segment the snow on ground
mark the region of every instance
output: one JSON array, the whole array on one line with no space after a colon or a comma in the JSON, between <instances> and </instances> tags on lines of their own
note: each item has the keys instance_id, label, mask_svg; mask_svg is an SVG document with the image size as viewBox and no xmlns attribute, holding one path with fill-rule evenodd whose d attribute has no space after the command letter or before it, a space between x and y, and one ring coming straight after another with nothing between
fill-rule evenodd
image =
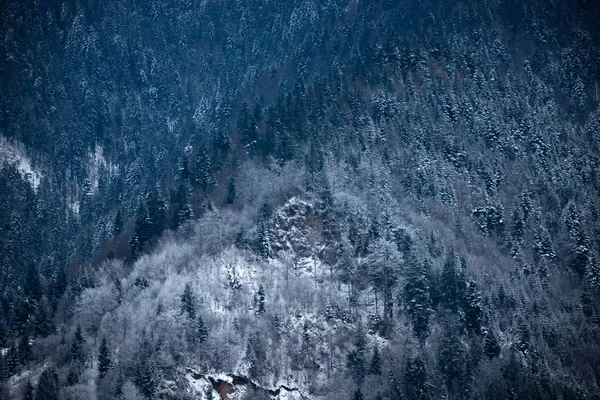
<instances>
[{"instance_id":1,"label":"snow on ground","mask_svg":"<svg viewBox=\"0 0 600 400\"><path fill-rule=\"evenodd\" d=\"M98 190L101 168L107 170L109 177L118 173L118 166L105 158L102 146L96 144L93 152L87 152L87 169L89 180L90 181L92 194L96 194Z\"/></svg>"},{"instance_id":2,"label":"snow on ground","mask_svg":"<svg viewBox=\"0 0 600 400\"><path fill-rule=\"evenodd\" d=\"M10 395L10 398L21 398L23 388L27 381L29 381L33 384L35 384L39 378L42 372L49 366L48 362L25 369L23 372L22 372L9 378L8 383L8 387Z\"/></svg>"},{"instance_id":3,"label":"snow on ground","mask_svg":"<svg viewBox=\"0 0 600 400\"><path fill-rule=\"evenodd\" d=\"M9 164L15 166L19 172L31 185L34 190L37 190L43 176L39 168L33 168L31 158L27 156L26 150L23 144L16 141L10 140L0 135L0 169L3 163Z\"/></svg>"}]
</instances>

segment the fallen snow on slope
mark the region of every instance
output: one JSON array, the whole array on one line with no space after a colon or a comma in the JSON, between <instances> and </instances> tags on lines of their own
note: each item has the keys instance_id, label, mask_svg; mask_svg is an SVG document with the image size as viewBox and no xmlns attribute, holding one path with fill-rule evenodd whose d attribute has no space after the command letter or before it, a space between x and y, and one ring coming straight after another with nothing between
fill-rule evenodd
<instances>
[{"instance_id":1,"label":"fallen snow on slope","mask_svg":"<svg viewBox=\"0 0 600 400\"><path fill-rule=\"evenodd\" d=\"M9 164L15 166L24 179L26 179L31 185L34 190L37 190L43 176L40 170L32 166L32 160L27 156L25 148L23 144L16 141L10 140L0 135L0 168L5 164Z\"/></svg>"}]
</instances>

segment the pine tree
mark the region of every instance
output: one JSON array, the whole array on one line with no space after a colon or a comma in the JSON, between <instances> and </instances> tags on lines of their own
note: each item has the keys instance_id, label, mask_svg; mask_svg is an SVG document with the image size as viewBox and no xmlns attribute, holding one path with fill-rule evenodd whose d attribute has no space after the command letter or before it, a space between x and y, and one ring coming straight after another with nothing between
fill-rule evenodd
<instances>
[{"instance_id":1,"label":"pine tree","mask_svg":"<svg viewBox=\"0 0 600 400\"><path fill-rule=\"evenodd\" d=\"M23 396L23 400L34 400L34 388L29 379L26 384Z\"/></svg>"},{"instance_id":2,"label":"pine tree","mask_svg":"<svg viewBox=\"0 0 600 400\"><path fill-rule=\"evenodd\" d=\"M108 347L108 343L106 338L102 338L99 349L98 362L98 369L100 378L104 378L109 369L111 365L110 351Z\"/></svg>"},{"instance_id":3,"label":"pine tree","mask_svg":"<svg viewBox=\"0 0 600 400\"><path fill-rule=\"evenodd\" d=\"M370 374L380 376L382 372L381 369L381 360L379 350L377 346L375 346L372 359L370 366L369 372Z\"/></svg>"},{"instance_id":4,"label":"pine tree","mask_svg":"<svg viewBox=\"0 0 600 400\"><path fill-rule=\"evenodd\" d=\"M208 336L209 336L208 330L201 316L199 314L197 325L198 341L200 344L204 343L208 340Z\"/></svg>"},{"instance_id":5,"label":"pine tree","mask_svg":"<svg viewBox=\"0 0 600 400\"><path fill-rule=\"evenodd\" d=\"M364 400L364 397L359 387L355 392L352 398L352 400Z\"/></svg>"},{"instance_id":6,"label":"pine tree","mask_svg":"<svg viewBox=\"0 0 600 400\"><path fill-rule=\"evenodd\" d=\"M182 312L187 314L188 318L195 321L196 315L196 300L194 292L190 284L186 283L183 293L181 297L181 304Z\"/></svg>"},{"instance_id":7,"label":"pine tree","mask_svg":"<svg viewBox=\"0 0 600 400\"><path fill-rule=\"evenodd\" d=\"M42 372L39 379L35 396L35 400L59 400L59 382L57 374L54 368L48 368Z\"/></svg>"}]
</instances>

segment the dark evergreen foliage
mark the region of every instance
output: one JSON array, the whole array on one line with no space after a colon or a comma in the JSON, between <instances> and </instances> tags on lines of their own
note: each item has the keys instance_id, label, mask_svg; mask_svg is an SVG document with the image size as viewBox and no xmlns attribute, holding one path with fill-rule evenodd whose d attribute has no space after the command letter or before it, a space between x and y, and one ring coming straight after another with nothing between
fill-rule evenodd
<instances>
[{"instance_id":1,"label":"dark evergreen foliage","mask_svg":"<svg viewBox=\"0 0 600 400\"><path fill-rule=\"evenodd\" d=\"M98 352L98 370L100 378L104 378L108 371L111 366L112 361L111 358L110 350L108 346L108 342L106 338L102 338Z\"/></svg>"},{"instance_id":2,"label":"dark evergreen foliage","mask_svg":"<svg viewBox=\"0 0 600 400\"><path fill-rule=\"evenodd\" d=\"M192 288L188 282L185 286L184 291L181 297L181 306L182 312L186 314L190 320L196 320L196 297Z\"/></svg>"},{"instance_id":3,"label":"dark evergreen foliage","mask_svg":"<svg viewBox=\"0 0 600 400\"><path fill-rule=\"evenodd\" d=\"M35 400L59 400L59 382L57 374L54 368L51 367L44 370L40 376L35 393Z\"/></svg>"}]
</instances>

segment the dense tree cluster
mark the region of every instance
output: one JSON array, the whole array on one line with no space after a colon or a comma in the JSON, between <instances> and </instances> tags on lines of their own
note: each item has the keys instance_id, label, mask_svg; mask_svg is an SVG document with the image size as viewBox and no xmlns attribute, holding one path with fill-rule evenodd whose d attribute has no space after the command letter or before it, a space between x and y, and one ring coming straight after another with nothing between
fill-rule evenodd
<instances>
[{"instance_id":1,"label":"dense tree cluster","mask_svg":"<svg viewBox=\"0 0 600 400\"><path fill-rule=\"evenodd\" d=\"M3 381L31 368L35 373L18 388L26 398L156 398L187 393L187 366L209 373L236 373L267 389L283 381L317 398L597 398L599 369L600 214L598 210L600 147L598 12L590 2L434 2L373 0L316 2L153 1L116 4L104 1L6 1L0 3L0 57L2 161L9 146L26 148L22 155L42 177L35 185L18 164L3 162L0 172L0 368Z\"/></svg>"}]
</instances>

